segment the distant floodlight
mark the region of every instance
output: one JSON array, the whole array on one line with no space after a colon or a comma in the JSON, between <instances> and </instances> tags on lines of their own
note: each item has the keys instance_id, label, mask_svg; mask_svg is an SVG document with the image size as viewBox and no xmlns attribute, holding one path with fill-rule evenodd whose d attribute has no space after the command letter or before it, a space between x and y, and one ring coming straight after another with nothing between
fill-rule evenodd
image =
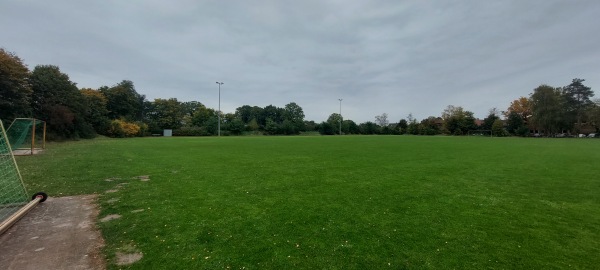
<instances>
[{"instance_id":1,"label":"distant floodlight","mask_svg":"<svg viewBox=\"0 0 600 270\"><path fill-rule=\"evenodd\" d=\"M219 96L218 113L218 136L220 137L221 130L220 125L221 121L220 117L221 113L220 108L220 88L222 84L225 84L222 82L216 82L219 86Z\"/></svg>"}]
</instances>

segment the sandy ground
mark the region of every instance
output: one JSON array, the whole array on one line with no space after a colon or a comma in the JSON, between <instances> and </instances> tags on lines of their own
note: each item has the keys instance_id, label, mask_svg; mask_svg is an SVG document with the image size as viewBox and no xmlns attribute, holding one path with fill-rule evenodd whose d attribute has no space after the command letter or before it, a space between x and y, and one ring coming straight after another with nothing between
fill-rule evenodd
<instances>
[{"instance_id":1,"label":"sandy ground","mask_svg":"<svg viewBox=\"0 0 600 270\"><path fill-rule=\"evenodd\" d=\"M39 154L43 152L43 149L41 149L37 148L33 150L33 154L31 150L32 149L21 149L13 150L13 155L19 156L28 155L34 155Z\"/></svg>"},{"instance_id":2,"label":"sandy ground","mask_svg":"<svg viewBox=\"0 0 600 270\"><path fill-rule=\"evenodd\" d=\"M105 269L104 259L100 251L104 243L100 233L94 224L98 214L98 208L95 203L96 195L84 195L58 198L49 197L47 201L38 205L0 237L0 269L14 270L29 269Z\"/></svg>"}]
</instances>

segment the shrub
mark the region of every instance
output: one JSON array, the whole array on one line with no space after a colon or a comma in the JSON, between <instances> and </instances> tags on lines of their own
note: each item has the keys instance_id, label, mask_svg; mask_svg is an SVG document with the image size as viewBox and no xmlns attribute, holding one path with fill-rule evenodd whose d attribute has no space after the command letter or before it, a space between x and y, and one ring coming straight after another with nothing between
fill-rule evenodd
<instances>
[{"instance_id":1,"label":"shrub","mask_svg":"<svg viewBox=\"0 0 600 270\"><path fill-rule=\"evenodd\" d=\"M508 133L504 128L504 124L501 119L497 119L493 122L492 127L492 129L493 135L499 137L503 137L508 135Z\"/></svg>"},{"instance_id":2,"label":"shrub","mask_svg":"<svg viewBox=\"0 0 600 270\"><path fill-rule=\"evenodd\" d=\"M529 128L528 128L524 126L520 127L516 130L516 135L523 137L525 137L529 136L530 131Z\"/></svg>"},{"instance_id":3,"label":"shrub","mask_svg":"<svg viewBox=\"0 0 600 270\"><path fill-rule=\"evenodd\" d=\"M140 134L141 127L134 123L127 122L123 120L115 119L117 120L112 120L109 127L108 134L111 137L133 137L139 134Z\"/></svg>"},{"instance_id":4,"label":"shrub","mask_svg":"<svg viewBox=\"0 0 600 270\"><path fill-rule=\"evenodd\" d=\"M148 136L152 133L149 132L149 127L146 123L140 122L135 122L135 124L139 126L140 130L138 134L138 136Z\"/></svg>"},{"instance_id":5,"label":"shrub","mask_svg":"<svg viewBox=\"0 0 600 270\"><path fill-rule=\"evenodd\" d=\"M173 136L209 136L212 134L208 133L204 127L182 127L173 131Z\"/></svg>"}]
</instances>

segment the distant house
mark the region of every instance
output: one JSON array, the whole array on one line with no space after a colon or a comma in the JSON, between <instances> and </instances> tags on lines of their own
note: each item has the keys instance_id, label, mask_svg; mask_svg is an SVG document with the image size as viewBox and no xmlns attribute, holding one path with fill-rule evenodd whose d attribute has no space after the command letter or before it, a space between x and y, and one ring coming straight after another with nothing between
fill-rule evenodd
<instances>
[{"instance_id":1,"label":"distant house","mask_svg":"<svg viewBox=\"0 0 600 270\"><path fill-rule=\"evenodd\" d=\"M478 117L476 120L475 118L475 125L479 127L480 127L484 124L484 120L479 119Z\"/></svg>"},{"instance_id":2,"label":"distant house","mask_svg":"<svg viewBox=\"0 0 600 270\"><path fill-rule=\"evenodd\" d=\"M434 121L435 125L441 130L443 129L444 121L441 117L436 117Z\"/></svg>"}]
</instances>

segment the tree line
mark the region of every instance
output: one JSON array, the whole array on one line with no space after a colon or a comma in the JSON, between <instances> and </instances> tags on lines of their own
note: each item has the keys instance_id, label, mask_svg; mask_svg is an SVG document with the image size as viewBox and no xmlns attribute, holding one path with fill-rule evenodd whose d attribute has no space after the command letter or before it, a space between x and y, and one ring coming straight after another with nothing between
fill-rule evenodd
<instances>
[{"instance_id":1,"label":"tree line","mask_svg":"<svg viewBox=\"0 0 600 270\"><path fill-rule=\"evenodd\" d=\"M544 136L553 136L558 135L600 132L600 99L592 100L594 93L590 87L583 85L584 79L574 78L571 83L563 87L554 87L543 84L535 88L529 97L520 97L511 102L510 106L504 111L500 111L496 108L492 108L484 119L480 120L474 117L474 113L459 106L450 105L438 116L431 116L418 121L410 114L396 123L390 125L385 113L381 115L375 116L375 122L368 122L358 125L350 120L342 120L341 129L342 134L390 134L435 135L439 134L456 135L478 134L484 131L494 136L529 136L533 134ZM319 125L320 134L340 134L335 127L340 121L340 116L334 112L327 120Z\"/></svg>"},{"instance_id":2,"label":"tree line","mask_svg":"<svg viewBox=\"0 0 600 270\"><path fill-rule=\"evenodd\" d=\"M233 113L223 113L207 107L199 101L180 102L176 98L147 100L145 96L137 92L133 82L124 80L112 86L103 86L96 89L85 88L79 89L59 67L52 65L39 65L30 71L20 58L13 53L0 48L0 119L10 124L14 118L32 117L46 121L49 139L91 138L99 134L115 137L143 136L162 133L163 129L172 129L175 135L198 136L209 136L218 134L219 118L221 119L221 128L223 135L239 135L245 132L255 133L292 135L314 129L314 122L304 120L305 116L302 108L293 101L282 108L272 105L262 107L245 105L240 107Z\"/></svg>"},{"instance_id":3,"label":"tree line","mask_svg":"<svg viewBox=\"0 0 600 270\"><path fill-rule=\"evenodd\" d=\"M0 49L0 119L8 123L18 117L32 117L47 121L48 139L64 139L91 138L99 134L114 137L146 136L154 134L161 134L164 129L172 129L175 136L210 136L218 134L219 118L221 119L221 135L257 134L276 135L295 135L304 132L317 132L324 135L345 134L433 135L440 134L463 135L479 130L491 130L496 136L509 135L527 136L532 128L549 134L565 131L579 132L584 125L593 126L597 131L600 120L600 103L590 101L594 94L589 87L585 86L582 79L575 79L565 87L538 86L528 98L522 97L514 101L504 113L493 108L485 119L478 121L471 112L459 106L448 106L439 117L432 116L418 121L411 114L395 123L390 123L386 113L374 117L374 121L357 123L334 113L321 123L306 120L302 107L295 102L291 102L282 107L270 105L264 107L243 105L231 113L224 113L208 107L198 101L181 102L175 98L147 100L145 96L137 92L133 82L124 80L111 86L103 86L96 89L84 88L80 89L56 65L39 65L30 70L16 54Z\"/></svg>"}]
</instances>

